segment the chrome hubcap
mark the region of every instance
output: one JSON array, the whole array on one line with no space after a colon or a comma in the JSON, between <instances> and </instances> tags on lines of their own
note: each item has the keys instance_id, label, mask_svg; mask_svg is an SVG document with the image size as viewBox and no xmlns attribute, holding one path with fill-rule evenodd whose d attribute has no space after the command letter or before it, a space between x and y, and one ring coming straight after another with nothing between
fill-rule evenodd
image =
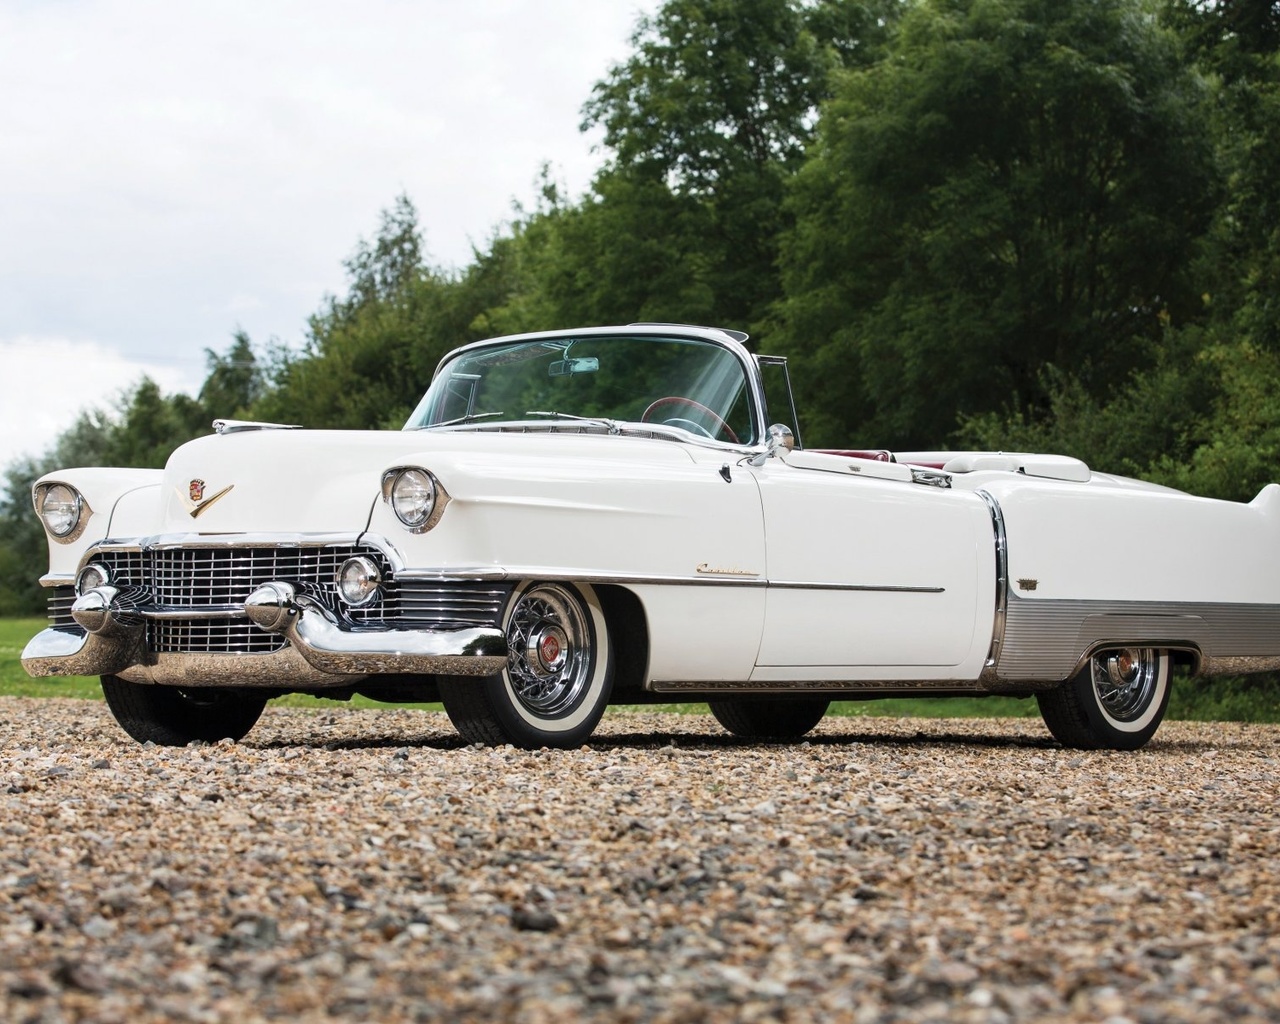
<instances>
[{"instance_id":1,"label":"chrome hubcap","mask_svg":"<svg viewBox=\"0 0 1280 1024\"><path fill-rule=\"evenodd\" d=\"M1146 711L1156 691L1160 669L1160 658L1154 649L1124 649L1099 655L1091 659L1093 685L1102 708L1117 721L1134 721Z\"/></svg>"},{"instance_id":2,"label":"chrome hubcap","mask_svg":"<svg viewBox=\"0 0 1280 1024\"><path fill-rule=\"evenodd\" d=\"M592 670L591 634L579 600L563 586L547 584L533 587L520 596L510 615L507 627L509 649L508 676L515 695L526 708L541 716L554 716L574 706L589 683Z\"/></svg>"}]
</instances>

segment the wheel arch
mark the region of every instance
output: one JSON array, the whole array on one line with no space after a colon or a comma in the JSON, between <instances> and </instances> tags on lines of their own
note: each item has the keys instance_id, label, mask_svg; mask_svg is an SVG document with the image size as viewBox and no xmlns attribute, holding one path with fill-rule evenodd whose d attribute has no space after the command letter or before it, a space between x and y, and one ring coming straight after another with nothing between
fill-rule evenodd
<instances>
[{"instance_id":1,"label":"wheel arch","mask_svg":"<svg viewBox=\"0 0 1280 1024\"><path fill-rule=\"evenodd\" d=\"M594 589L600 603L613 646L614 676L611 703L634 703L643 700L648 672L650 641L648 618L643 602L634 592L624 586L613 584L594 584Z\"/></svg>"},{"instance_id":2,"label":"wheel arch","mask_svg":"<svg viewBox=\"0 0 1280 1024\"><path fill-rule=\"evenodd\" d=\"M1204 659L1202 652L1198 644L1191 641L1171 641L1167 639L1111 639L1093 642L1078 659L1064 682L1075 677L1093 657L1104 651L1131 648L1147 648L1165 652L1169 655L1171 666L1187 668L1191 675L1199 675Z\"/></svg>"}]
</instances>

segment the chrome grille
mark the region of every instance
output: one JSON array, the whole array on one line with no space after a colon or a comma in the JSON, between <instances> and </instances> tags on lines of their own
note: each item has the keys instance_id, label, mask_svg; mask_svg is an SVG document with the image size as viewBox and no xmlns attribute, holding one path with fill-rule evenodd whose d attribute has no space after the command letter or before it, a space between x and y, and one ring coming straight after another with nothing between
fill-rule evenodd
<instances>
[{"instance_id":1,"label":"chrome grille","mask_svg":"<svg viewBox=\"0 0 1280 1024\"><path fill-rule=\"evenodd\" d=\"M234 653L265 654L281 649L287 644L283 636L266 632L245 619L168 619L147 621L147 647L155 653Z\"/></svg>"},{"instance_id":2,"label":"chrome grille","mask_svg":"<svg viewBox=\"0 0 1280 1024\"><path fill-rule=\"evenodd\" d=\"M405 579L399 583L384 605L384 616L409 624L422 624L440 628L459 628L496 625L511 589L510 585L497 585L485 583L439 583Z\"/></svg>"},{"instance_id":3,"label":"chrome grille","mask_svg":"<svg viewBox=\"0 0 1280 1024\"><path fill-rule=\"evenodd\" d=\"M243 616L203 618L202 611L241 607L250 594L265 582L288 581L353 625L429 629L450 629L497 625L511 585L471 582L444 582L394 579L387 558L376 548L348 544L279 546L158 547L96 550L90 560L107 566L114 584L137 605L160 607L172 613L190 609L190 617L147 619L147 646L156 653L271 653L287 644L281 636L263 631ZM356 554L374 559L385 581L381 597L366 607L350 608L339 602L335 577L340 564ZM60 610L70 624L69 608L75 594L68 587ZM55 595L49 597L50 615L54 615Z\"/></svg>"},{"instance_id":4,"label":"chrome grille","mask_svg":"<svg viewBox=\"0 0 1280 1024\"><path fill-rule=\"evenodd\" d=\"M153 604L169 608L204 608L242 605L254 590L265 582L284 581L300 584L308 593L337 609L335 574L340 564L357 553L375 559L385 579L391 573L384 557L377 550L349 545L303 547L161 547L132 551L101 551L92 558L108 565L115 587L138 587Z\"/></svg>"},{"instance_id":5,"label":"chrome grille","mask_svg":"<svg viewBox=\"0 0 1280 1024\"><path fill-rule=\"evenodd\" d=\"M58 627L76 625L71 614L71 606L76 596L74 586L63 586L50 589L47 595L47 614L51 626Z\"/></svg>"}]
</instances>

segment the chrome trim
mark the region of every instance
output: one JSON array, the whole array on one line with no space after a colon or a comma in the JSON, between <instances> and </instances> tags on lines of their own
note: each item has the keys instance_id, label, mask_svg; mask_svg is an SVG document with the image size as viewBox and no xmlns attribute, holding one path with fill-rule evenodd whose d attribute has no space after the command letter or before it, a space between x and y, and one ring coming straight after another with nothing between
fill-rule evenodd
<instances>
[{"instance_id":1,"label":"chrome trim","mask_svg":"<svg viewBox=\"0 0 1280 1024\"><path fill-rule=\"evenodd\" d=\"M258 421L249 421L226 418L214 419L211 425L216 435L220 435L251 431L273 429L302 429L300 425Z\"/></svg>"},{"instance_id":2,"label":"chrome trim","mask_svg":"<svg viewBox=\"0 0 1280 1024\"><path fill-rule=\"evenodd\" d=\"M950 474L941 471L915 466L909 466L913 483L945 489L951 488L952 484Z\"/></svg>"},{"instance_id":3,"label":"chrome trim","mask_svg":"<svg viewBox=\"0 0 1280 1024\"><path fill-rule=\"evenodd\" d=\"M914 694L980 694L986 692L980 682L971 680L874 680L858 681L836 680L796 680L784 681L762 680L717 680L713 681L655 680L646 687L650 692L687 694L700 692L710 694L739 693L745 695L812 693L884 696L888 693L897 691Z\"/></svg>"},{"instance_id":4,"label":"chrome trim","mask_svg":"<svg viewBox=\"0 0 1280 1024\"><path fill-rule=\"evenodd\" d=\"M777 581L751 576L713 574L710 570L704 570L702 575L650 575L530 566L502 567L460 567L456 569L406 569L396 574L398 580L427 580L433 582L501 581L530 579L597 584L609 584L643 586L722 586L831 591L938 594L945 592L945 588L871 584L867 585L800 581Z\"/></svg>"},{"instance_id":5,"label":"chrome trim","mask_svg":"<svg viewBox=\"0 0 1280 1024\"><path fill-rule=\"evenodd\" d=\"M508 644L502 629L481 627L447 630L344 630L326 608L285 582L270 582L256 589L245 602L244 614L263 630L283 635L314 669L332 674L417 673L475 676L489 676L499 671L507 664Z\"/></svg>"},{"instance_id":6,"label":"chrome trim","mask_svg":"<svg viewBox=\"0 0 1280 1024\"><path fill-rule=\"evenodd\" d=\"M864 585L829 583L768 581L769 589L832 591L853 592L904 593L937 594L945 593L945 588L938 587L888 585Z\"/></svg>"},{"instance_id":7,"label":"chrome trim","mask_svg":"<svg viewBox=\"0 0 1280 1024\"><path fill-rule=\"evenodd\" d=\"M997 667L1004 641L1006 627L1009 586L1007 533L1001 507L995 498L985 490L978 489L975 493L986 503L992 519L996 574L995 579L995 603L992 628L992 639L982 678L992 682L997 678Z\"/></svg>"},{"instance_id":8,"label":"chrome trim","mask_svg":"<svg viewBox=\"0 0 1280 1024\"><path fill-rule=\"evenodd\" d=\"M230 620L242 618L244 614L243 605L158 606L149 605L136 608L133 612L144 619L160 621L201 619L216 620Z\"/></svg>"},{"instance_id":9,"label":"chrome trim","mask_svg":"<svg viewBox=\"0 0 1280 1024\"><path fill-rule=\"evenodd\" d=\"M39 585L43 588L53 588L65 586L74 586L78 573L69 574L63 573L48 573L41 576L38 581Z\"/></svg>"},{"instance_id":10,"label":"chrome trim","mask_svg":"<svg viewBox=\"0 0 1280 1024\"><path fill-rule=\"evenodd\" d=\"M32 677L69 675L88 676L118 673L135 661L141 648L140 639L136 648L119 642L118 638L93 634L78 627L49 627L34 636L25 646L21 658L23 669Z\"/></svg>"}]
</instances>

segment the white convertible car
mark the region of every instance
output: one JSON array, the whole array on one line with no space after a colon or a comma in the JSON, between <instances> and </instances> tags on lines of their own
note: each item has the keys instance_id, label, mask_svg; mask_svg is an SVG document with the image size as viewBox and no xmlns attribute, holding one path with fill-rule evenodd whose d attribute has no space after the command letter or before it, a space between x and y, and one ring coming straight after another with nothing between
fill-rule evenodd
<instances>
[{"instance_id":1,"label":"white convertible car","mask_svg":"<svg viewBox=\"0 0 1280 1024\"><path fill-rule=\"evenodd\" d=\"M99 675L111 711L130 736L167 745L245 735L270 697L287 692L441 702L467 741L567 748L584 742L609 703L706 701L728 731L749 738L797 738L816 725L833 699L982 694L1035 695L1050 732L1070 747L1135 749L1149 741L1165 713L1175 663L1202 674L1280 669L1280 486L1270 484L1249 505L1216 501L1095 472L1074 458L1031 454L805 450L780 418L796 422L784 360L750 353L742 333L672 325L638 325L506 337L466 346L448 355L403 431L336 432L232 421L175 451L163 471L91 468L51 472L36 483L33 498L50 540L50 626L29 642L22 661L31 675Z\"/></svg>"}]
</instances>

